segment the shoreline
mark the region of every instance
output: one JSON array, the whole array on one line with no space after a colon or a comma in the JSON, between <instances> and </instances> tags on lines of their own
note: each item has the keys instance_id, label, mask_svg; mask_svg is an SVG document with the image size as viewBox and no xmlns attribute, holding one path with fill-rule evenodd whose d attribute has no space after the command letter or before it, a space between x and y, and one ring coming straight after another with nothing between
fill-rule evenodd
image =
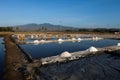
<instances>
[{"instance_id":1,"label":"shoreline","mask_svg":"<svg viewBox=\"0 0 120 80\"><path fill-rule=\"evenodd\" d=\"M120 46L107 46L109 47L97 48L98 51L94 52L90 52L86 50L84 51L80 51L69 53L72 55L69 57L61 57L60 55L52 56L44 58L38 59L34 59L34 62L33 63L37 64L38 63L39 65L39 62L42 62L42 65L50 64L55 63L59 63L63 62L76 60L82 58L82 57L86 57L88 55L92 55L102 52L109 52L107 53L115 51L120 50Z\"/></svg>"},{"instance_id":2,"label":"shoreline","mask_svg":"<svg viewBox=\"0 0 120 80\"><path fill-rule=\"evenodd\" d=\"M4 39L6 52L5 50L6 54L5 52L5 70L3 80L14 80L12 79L17 80L24 80L24 78L23 74L19 71L18 72L18 68L24 64L25 62L24 58L20 52L19 53L18 47L17 49L15 42L14 44L10 38L10 36L5 36Z\"/></svg>"},{"instance_id":3,"label":"shoreline","mask_svg":"<svg viewBox=\"0 0 120 80\"><path fill-rule=\"evenodd\" d=\"M27 64L26 62L23 55L20 51L20 50L17 46L10 38L10 34L8 35L9 34L4 34L4 39L6 51L5 58L5 70L3 80L11 80L15 79L16 80L25 80L25 76L19 71L18 72L18 68L23 67L24 63L25 64L27 65L26 69L27 67L27 71L31 73L30 75L33 76L35 71L34 72L34 67L40 67L41 65L41 60L37 63L34 61L31 63L28 62ZM89 34L90 36L101 37L102 35L102 38L118 39L120 40L120 36L111 34L107 35L109 34L104 35L94 34ZM83 35L87 35L85 34L80 34ZM85 57L86 53L85 55L82 56ZM76 52L79 53L81 52ZM106 49L108 49L107 47ZM110 50L111 52L111 49Z\"/></svg>"}]
</instances>

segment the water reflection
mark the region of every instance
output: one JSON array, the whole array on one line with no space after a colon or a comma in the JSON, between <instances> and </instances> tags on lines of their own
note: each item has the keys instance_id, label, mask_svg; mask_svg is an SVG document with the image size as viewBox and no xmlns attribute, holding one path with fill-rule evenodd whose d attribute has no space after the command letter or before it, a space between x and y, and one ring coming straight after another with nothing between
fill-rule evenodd
<instances>
[{"instance_id":1,"label":"water reflection","mask_svg":"<svg viewBox=\"0 0 120 80\"><path fill-rule=\"evenodd\" d=\"M34 45L32 44L27 44L21 45L23 48L31 54L33 58L37 58L46 57L52 56L60 54L65 51L72 52L80 51L85 50L92 46L96 47L100 48L98 47L103 47L107 46L118 45L116 44L120 42L119 40L111 40L105 39L107 40L100 40L96 41L88 40L81 40L79 43L78 41L74 42L65 42L61 43L60 41L60 43L56 42L57 43L52 42L54 43L39 44Z\"/></svg>"},{"instance_id":2,"label":"water reflection","mask_svg":"<svg viewBox=\"0 0 120 80\"><path fill-rule=\"evenodd\" d=\"M2 79L3 73L4 61L4 45L2 44L3 42L3 38L0 38L0 80Z\"/></svg>"},{"instance_id":3,"label":"water reflection","mask_svg":"<svg viewBox=\"0 0 120 80\"><path fill-rule=\"evenodd\" d=\"M62 44L64 42L59 42L57 43Z\"/></svg>"}]
</instances>

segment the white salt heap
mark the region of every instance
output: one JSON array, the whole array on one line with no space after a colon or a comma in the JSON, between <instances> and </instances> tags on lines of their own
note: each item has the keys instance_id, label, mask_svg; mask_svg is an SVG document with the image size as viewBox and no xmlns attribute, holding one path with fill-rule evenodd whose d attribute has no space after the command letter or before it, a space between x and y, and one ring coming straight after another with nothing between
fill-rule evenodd
<instances>
[{"instance_id":1,"label":"white salt heap","mask_svg":"<svg viewBox=\"0 0 120 80\"><path fill-rule=\"evenodd\" d=\"M40 42L45 42L45 40L40 40Z\"/></svg>"},{"instance_id":2,"label":"white salt heap","mask_svg":"<svg viewBox=\"0 0 120 80\"><path fill-rule=\"evenodd\" d=\"M76 39L79 41L82 39L80 38Z\"/></svg>"},{"instance_id":3,"label":"white salt heap","mask_svg":"<svg viewBox=\"0 0 120 80\"><path fill-rule=\"evenodd\" d=\"M98 39L98 37L95 37L95 39Z\"/></svg>"},{"instance_id":4,"label":"white salt heap","mask_svg":"<svg viewBox=\"0 0 120 80\"><path fill-rule=\"evenodd\" d=\"M34 38L33 34L32 36L31 34L31 38Z\"/></svg>"},{"instance_id":5,"label":"white salt heap","mask_svg":"<svg viewBox=\"0 0 120 80\"><path fill-rule=\"evenodd\" d=\"M98 51L95 47L91 46L91 47L87 49L87 51L92 52L97 52Z\"/></svg>"},{"instance_id":6,"label":"white salt heap","mask_svg":"<svg viewBox=\"0 0 120 80\"><path fill-rule=\"evenodd\" d=\"M61 38L57 40L60 42L65 41L63 40Z\"/></svg>"},{"instance_id":7,"label":"white salt heap","mask_svg":"<svg viewBox=\"0 0 120 80\"><path fill-rule=\"evenodd\" d=\"M75 41L76 39L77 38L72 38L72 41Z\"/></svg>"},{"instance_id":8,"label":"white salt heap","mask_svg":"<svg viewBox=\"0 0 120 80\"><path fill-rule=\"evenodd\" d=\"M39 43L39 41L38 40L34 40L33 43Z\"/></svg>"},{"instance_id":9,"label":"white salt heap","mask_svg":"<svg viewBox=\"0 0 120 80\"><path fill-rule=\"evenodd\" d=\"M66 52L61 53L60 57L67 58L72 56L68 51L64 51Z\"/></svg>"},{"instance_id":10,"label":"white salt heap","mask_svg":"<svg viewBox=\"0 0 120 80\"><path fill-rule=\"evenodd\" d=\"M120 43L118 43L117 46L120 46Z\"/></svg>"},{"instance_id":11,"label":"white salt heap","mask_svg":"<svg viewBox=\"0 0 120 80\"><path fill-rule=\"evenodd\" d=\"M93 40L98 40L100 38L96 37L93 37Z\"/></svg>"}]
</instances>

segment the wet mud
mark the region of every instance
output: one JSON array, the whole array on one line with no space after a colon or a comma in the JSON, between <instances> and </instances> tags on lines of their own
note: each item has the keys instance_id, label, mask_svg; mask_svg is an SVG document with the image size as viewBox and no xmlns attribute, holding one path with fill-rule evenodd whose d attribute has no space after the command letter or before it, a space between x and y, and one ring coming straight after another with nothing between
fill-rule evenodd
<instances>
[{"instance_id":1,"label":"wet mud","mask_svg":"<svg viewBox=\"0 0 120 80\"><path fill-rule=\"evenodd\" d=\"M98 54L94 55L79 59L80 60L70 61L72 62L61 63L53 64L41 67L42 68L36 68L36 72L35 76L36 80L120 80L120 51L115 51L113 52L102 52L102 54Z\"/></svg>"}]
</instances>

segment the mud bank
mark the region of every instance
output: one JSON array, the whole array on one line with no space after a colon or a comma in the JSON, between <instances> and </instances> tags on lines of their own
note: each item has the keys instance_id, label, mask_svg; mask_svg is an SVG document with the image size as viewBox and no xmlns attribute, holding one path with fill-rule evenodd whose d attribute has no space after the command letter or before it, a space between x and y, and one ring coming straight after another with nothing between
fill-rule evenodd
<instances>
[{"instance_id":1,"label":"mud bank","mask_svg":"<svg viewBox=\"0 0 120 80\"><path fill-rule=\"evenodd\" d=\"M19 66L20 68L22 64L23 65L25 61L23 56L22 55L19 51L18 48L17 48L15 43L13 42L12 41L10 37L11 36L6 36L4 37L5 47L6 52L5 55L5 69L4 76L3 80L24 80L24 78L23 74L19 71L18 70Z\"/></svg>"},{"instance_id":2,"label":"mud bank","mask_svg":"<svg viewBox=\"0 0 120 80\"><path fill-rule=\"evenodd\" d=\"M119 65L120 61L120 51L115 51L113 52L108 52L110 53L103 52L99 54L89 56L73 61L63 63L59 63L48 65L42 67L36 68L36 72L35 76L36 80L119 80L120 78L120 63Z\"/></svg>"},{"instance_id":3,"label":"mud bank","mask_svg":"<svg viewBox=\"0 0 120 80\"><path fill-rule=\"evenodd\" d=\"M87 50L83 51L81 51L70 53L72 55L68 57L62 57L59 55L48 57L34 60L34 63L38 64L37 63L39 64L39 62L42 62L42 65L50 64L57 63L65 62L74 60L79 59L83 57L85 57L89 55L93 55L97 54L101 52L110 52L118 50L120 50L120 46L107 46L109 47L97 48L98 51L94 52L91 52Z\"/></svg>"}]
</instances>

